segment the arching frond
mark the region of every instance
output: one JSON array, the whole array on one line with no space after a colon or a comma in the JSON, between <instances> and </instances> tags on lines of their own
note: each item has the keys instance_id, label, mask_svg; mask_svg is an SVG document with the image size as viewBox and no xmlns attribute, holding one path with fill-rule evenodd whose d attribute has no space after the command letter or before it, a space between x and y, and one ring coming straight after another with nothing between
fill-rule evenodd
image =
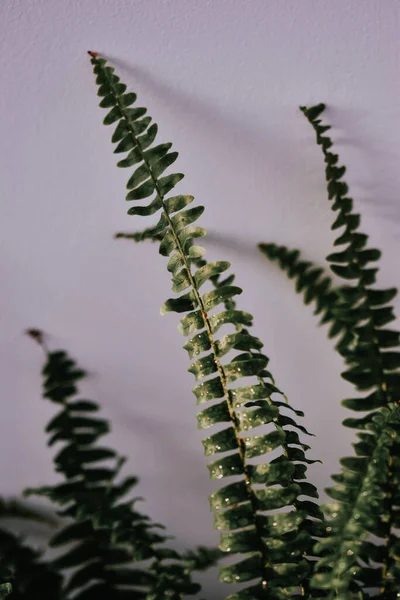
<instances>
[{"instance_id":1,"label":"arching frond","mask_svg":"<svg viewBox=\"0 0 400 600\"><path fill-rule=\"evenodd\" d=\"M327 257L332 272L346 280L346 285L340 287L334 310L334 322L347 322L353 336L351 344L342 344L341 351L348 367L342 376L360 391L368 393L364 397L347 399L342 403L350 409L366 413L364 417L348 419L343 424L357 429L358 442L354 444L356 456L341 459L342 473L333 477L336 485L327 491L336 502L329 522L330 534L317 546L322 555L313 579L313 586L331 598L347 598L350 590L364 591L368 588L378 588L382 598L395 598L400 591L400 573L398 528L400 521L400 465L398 455L400 436L400 372L399 334L384 327L394 319L392 307L388 304L396 294L396 289L379 290L374 287L377 268L371 266L380 256L379 250L367 246L367 236L359 231L360 215L353 213L353 200L349 197L347 184L343 180L345 167L339 165L339 156L331 152L332 140L324 134L330 127L322 124L320 117L325 107L321 104L310 108L302 107L302 111L315 130L317 142L321 147L325 158L328 196L337 215L331 229L340 229L340 234L334 244L341 249ZM382 546L365 540L371 533L385 542Z\"/></svg>"},{"instance_id":2,"label":"arching frond","mask_svg":"<svg viewBox=\"0 0 400 600\"><path fill-rule=\"evenodd\" d=\"M160 527L134 507L138 499L127 498L127 494L136 486L137 477L120 478L119 474L125 459L99 442L109 430L108 421L98 417L99 407L94 401L79 398L77 383L85 374L64 351L49 352L46 349L47 361L43 371L44 381L43 396L59 406L60 410L46 427L49 436L48 445L61 444L54 459L56 470L65 478L61 484L26 491L48 497L63 508L59 514L73 521L53 537L50 544L57 548L69 545L68 550L53 562L53 566L60 570L75 569L63 591L64 596L81 600L87 600L110 597L116 600L128 597L158 600L167 597L179 600L185 596L197 593L201 587L192 581L187 562L179 553L165 546L166 536L154 530Z\"/></svg>"},{"instance_id":3,"label":"arching frond","mask_svg":"<svg viewBox=\"0 0 400 600\"><path fill-rule=\"evenodd\" d=\"M224 429L215 431L203 441L205 455L214 457L208 468L212 479L235 478L209 498L215 516L215 526L222 531L220 548L227 553L240 555L240 561L221 569L221 580L229 583L250 582L250 586L230 596L231 600L262 598L282 598L293 593L308 595L308 580L312 565L314 537L323 535L319 506L311 500L318 496L315 487L304 481L307 465L310 461L305 453L309 447L301 441L299 435L305 431L293 418L284 413L291 407L270 397L279 392L267 370L268 358L263 352L260 340L249 332L252 321L251 315L234 307L235 298L242 292L229 275L221 282L219 277L229 271L229 263L222 261L208 263L203 259L204 249L196 243L207 232L195 224L205 208L193 204L193 196L169 194L184 177L181 173L164 174L177 158L170 145L156 143L157 125L152 123L144 108L133 108L137 95L126 92L126 87L104 59L91 53L102 107L110 109L103 124L116 126L111 140L116 144L115 153L128 153L117 165L124 168L136 167L127 184L129 202L147 200L145 204L131 206L127 214L143 216L159 214L158 224L147 237L161 237L159 253L168 259L167 268L172 277L172 290L176 295L163 303L162 313L173 311L182 314L179 329L188 339L184 346L193 362L189 368L198 382L193 391L199 405L205 405L197 416L201 429L223 424ZM218 284L213 290L207 287L207 281L215 282L218 277ZM220 328L230 326L231 332L220 336ZM278 456L268 461L268 452L277 451ZM265 462L261 464L254 458L265 455ZM243 378L245 385L238 385Z\"/></svg>"}]
</instances>

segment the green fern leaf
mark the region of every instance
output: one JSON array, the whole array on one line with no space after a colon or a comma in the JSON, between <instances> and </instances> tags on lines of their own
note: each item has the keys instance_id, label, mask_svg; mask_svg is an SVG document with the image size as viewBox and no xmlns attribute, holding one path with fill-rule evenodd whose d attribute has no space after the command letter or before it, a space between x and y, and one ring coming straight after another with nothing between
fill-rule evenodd
<instances>
[{"instance_id":1,"label":"green fern leaf","mask_svg":"<svg viewBox=\"0 0 400 600\"><path fill-rule=\"evenodd\" d=\"M294 563L289 549L271 554L259 524L260 511L285 508L289 511L279 518L291 522L293 508L299 509L304 516L301 523L303 537L312 540L310 522L323 518L313 503L299 499L304 492L311 493L311 488L301 487L294 478L297 472L304 479L306 465L311 461L305 457L304 449L308 447L301 443L297 433L287 428L295 421L278 422L286 405L272 400L271 395L280 391L267 380L272 378L266 368L269 359L261 354L261 343L242 328L251 324L252 316L235 309L235 299L242 289L232 284L233 276L220 282L219 275L228 268L227 263L207 263L202 258L204 251L193 243L195 239L205 235L204 229L193 225L203 211L203 206L184 210L193 197L166 196L183 178L183 174L175 173L160 177L165 165L174 162L176 153L167 154L156 163L145 153L142 141L129 122L129 115L119 99L115 88L115 104L121 114L116 131L128 124L129 131L143 157L128 185L136 185L127 196L127 201L154 196L149 205L152 209L147 214L160 211L167 221L160 245L160 254L169 258L167 269L172 273L173 291L182 295L167 300L161 309L162 313L173 311L186 314L181 319L180 329L183 334L192 336L183 346L195 360L190 369L200 382L193 390L199 405L218 399L223 401L203 409L198 416L199 427L211 427L217 423L226 422L230 425L222 432L208 436L204 443L206 455L223 454L208 465L211 478L218 479L239 476L242 481L228 485L210 496L211 507L216 513L235 504L245 503L251 511L252 534L235 530L233 520L221 540L221 546L225 551L244 555L237 564L221 568L220 579L227 582L241 582L258 579L257 590L265 595L267 587L272 597L293 592L304 592L310 568L308 561ZM257 489L262 471L261 467L253 468L252 457L263 456L275 448L280 448L291 466L286 473L266 462L263 489ZM100 57L92 56L92 63L100 85L107 84L111 92L120 81ZM240 427L241 420L249 428L268 424L271 429L266 433L243 436ZM238 335L231 333L220 339L214 336L222 325L230 325ZM225 364L221 362L221 357L233 350L243 351ZM243 377L250 378L251 384L232 388L232 383ZM209 279L216 289L200 294L200 288ZM151 233L135 235L132 239L154 238ZM222 303L226 310L208 314ZM146 146L150 153L155 134ZM269 420L267 413L274 410L275 415ZM296 469L295 463L302 463L304 469ZM274 534L277 544L281 537L281 533ZM265 475L270 468L270 479ZM257 549L253 553L255 539Z\"/></svg>"},{"instance_id":2,"label":"green fern leaf","mask_svg":"<svg viewBox=\"0 0 400 600\"><path fill-rule=\"evenodd\" d=\"M155 524L133 508L135 500L126 500L126 496L137 483L137 477L118 478L125 459L118 456L114 450L97 445L97 440L108 432L108 422L95 416L99 409L97 404L89 400L76 399L77 389L75 382L85 374L64 351L47 353L47 362L43 370L44 378L44 396L61 405L61 410L49 423L47 430L53 441L61 441L63 446L54 459L58 470L64 477L64 483L25 492L46 496L64 508L59 514L72 518L73 522L65 527L51 539L52 547L62 547L68 544L70 548L52 562L52 568L57 570L76 569L67 582L62 593L67 596L73 592L75 599L89 598L92 593L109 595L118 598L122 587L134 597L145 597L155 591L179 599L186 594L195 594L200 588L192 579L186 563L176 551L160 546L168 538L153 532ZM147 565L140 564L138 569L132 569L130 564L150 559ZM175 577L169 576L173 569Z\"/></svg>"},{"instance_id":3,"label":"green fern leaf","mask_svg":"<svg viewBox=\"0 0 400 600\"><path fill-rule=\"evenodd\" d=\"M367 237L357 231L360 224L360 216L352 213L352 199L345 197L349 187L342 180L345 168L330 166L338 163L338 156L328 152L333 142L323 134L321 121L316 118L322 111L320 106L309 109L301 108L316 132L317 142L321 146L327 166L326 175L329 198L335 200L331 208L339 213L331 229L344 227L345 231L336 241L335 245L347 245L345 249L328 257L333 273L355 282L348 287L346 300L338 299L337 307L353 329L355 336L351 345L343 344L340 349L349 368L341 375L355 385L358 390L374 390L368 397L360 400L357 409L373 411L369 420L347 420L346 424L364 428L372 433L368 441L362 438L355 446L357 456L342 459L342 481L328 492L340 502L329 523L332 532L319 545L325 556L319 561L312 583L316 589L329 590L328 598L345 596L353 589L364 590L369 587L378 587L383 597L388 597L400 590L391 573L398 568L398 559L393 550L396 537L393 527L395 504L396 477L392 461L397 456L399 408L398 399L400 390L398 373L389 374L399 366L397 353L384 353L379 343L380 328L394 319L391 307L383 306L395 296L395 290L383 291L368 288L375 282L376 269L366 269L365 265L380 258L380 250L366 247ZM359 548L370 532L386 539L386 549L381 558L381 565L377 568L360 564ZM355 409L356 401L346 400L345 405ZM374 301L380 307L374 309Z\"/></svg>"}]
</instances>

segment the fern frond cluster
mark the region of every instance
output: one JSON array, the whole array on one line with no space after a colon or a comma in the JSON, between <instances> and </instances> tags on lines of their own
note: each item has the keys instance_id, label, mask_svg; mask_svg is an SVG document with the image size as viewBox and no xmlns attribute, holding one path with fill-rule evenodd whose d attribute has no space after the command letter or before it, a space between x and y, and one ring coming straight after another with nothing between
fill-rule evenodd
<instances>
[{"instance_id":1,"label":"fern frond cluster","mask_svg":"<svg viewBox=\"0 0 400 600\"><path fill-rule=\"evenodd\" d=\"M9 595L11 600L182 600L201 591L192 572L207 569L224 555L220 581L240 585L225 600L370 600L396 600L400 593L400 334L387 326L395 319L391 303L397 290L375 287L379 251L368 246L368 237L360 231L360 216L353 212L353 202L344 179L345 172L321 118L325 105L300 108L313 128L324 157L328 195L335 217L332 229L337 232L336 251L326 257L333 276L301 257L300 252L272 243L258 245L261 251L293 279L306 304L313 304L322 324L326 324L346 367L342 375L358 392L341 403L356 414L342 423L355 430L354 455L340 459L341 472L332 476L334 483L327 491L332 501L320 508L316 486L308 481L309 447L302 438L309 434L299 419L305 415L291 406L273 378L261 340L253 334L253 316L236 305L241 291L227 261L208 262L199 241L207 232L197 223L204 211L191 196L174 191L184 174L169 171L178 156L170 143L159 143L157 126L102 57L90 52L101 107L108 111L103 124L114 127L112 138L121 168L130 169L127 187L128 215L159 218L156 224L135 233L118 233L115 237L157 243L172 279L173 296L164 302L160 313L175 312L180 315L179 328L196 382L193 392L198 406L197 424L204 433L203 445L210 477L219 485L208 499L220 537L219 549L199 548L181 553L168 547L164 528L136 509L139 498L130 496L138 478L121 474L125 459L102 442L110 423L99 415L99 404L80 397L78 383L86 374L65 351L49 351L40 330L27 331L45 350L43 396L58 408L46 429L49 446L57 446L54 464L61 482L25 491L48 498L58 509L62 527L49 542L60 553L50 561L5 528L0 528L0 599ZM20 502L4 503L0 498L0 517L48 518Z\"/></svg>"},{"instance_id":2,"label":"fern frond cluster","mask_svg":"<svg viewBox=\"0 0 400 600\"><path fill-rule=\"evenodd\" d=\"M304 454L309 447L301 441L299 436L304 430L293 418L286 416L281 403L272 399L272 394L278 392L267 370L268 358L262 351L262 342L247 331L252 323L252 315L235 308L217 310L220 305L232 301L242 291L229 279L216 288L204 292L200 289L210 280L226 272L231 265L224 261L208 263L202 258L205 250L194 242L205 235L205 230L194 224L204 211L202 206L187 207L194 201L193 196L169 194L184 176L180 173L164 174L178 156L167 143L154 145L157 129L142 107L135 107L136 95L126 91L126 87L102 57L91 54L102 108L110 109L104 120L105 125L115 125L112 141L117 144L114 153L128 153L117 165L124 168L135 167L127 185L127 201L147 200L145 204L131 207L127 214L145 216L161 213L158 224L146 232L146 237L161 237L159 252L168 259L167 268L172 277L172 290L178 295L164 302L162 313L172 311L183 314L178 328L187 339L184 347L193 361L189 368L198 382L193 391L199 405L207 404L197 416L199 427L203 429L224 423L224 427L203 439L205 455L214 458L208 467L212 479L235 479L210 496L211 507L215 514L215 526L222 531L220 548L227 553L243 555L237 563L221 568L220 579L226 582L253 582L250 586L230 596L231 600L250 598L280 598L292 593L307 593L307 584L312 562L313 537L322 533L320 508L311 500L318 496L315 486L304 481L307 465L312 461ZM276 450L280 451L276 458L261 464L254 459ZM219 330L227 324L233 331L220 337ZM237 384L243 378L250 383L243 386ZM285 507L287 512L274 512ZM230 360L224 358L234 352Z\"/></svg>"},{"instance_id":3,"label":"fern frond cluster","mask_svg":"<svg viewBox=\"0 0 400 600\"><path fill-rule=\"evenodd\" d=\"M339 156L331 152L332 140L325 134L331 127L322 124L320 117L324 109L323 104L301 109L315 130L317 142L322 148L326 166L325 171L329 198L332 202L332 210L338 213L331 229L341 229L334 243L340 250L326 257L332 272L347 282L334 288L331 278L299 257L299 253L274 244L260 244L260 250L295 279L297 291L303 291L305 303L315 301L317 314L322 312L322 323L331 323L330 336L341 335L336 348L344 358L347 368L342 374L363 396L344 400L342 404L349 409L364 413L363 417L349 418L342 423L357 430L358 441L354 444L355 456L341 459L342 472L332 477L336 485L326 490L336 502L331 505L327 536L317 545L316 549L321 555L312 580L313 588L329 598L349 598L353 592L365 597L369 588L376 589L381 599L394 599L400 591L399 496L400 470L399 452L400 430L399 408L400 372L399 332L384 327L395 318L389 302L396 296L396 288L381 290L374 288L377 269L369 264L380 259L380 251L368 246L368 236L359 231L360 216L353 212L353 201L348 194L348 186L344 181L345 167L339 165Z\"/></svg>"}]
</instances>

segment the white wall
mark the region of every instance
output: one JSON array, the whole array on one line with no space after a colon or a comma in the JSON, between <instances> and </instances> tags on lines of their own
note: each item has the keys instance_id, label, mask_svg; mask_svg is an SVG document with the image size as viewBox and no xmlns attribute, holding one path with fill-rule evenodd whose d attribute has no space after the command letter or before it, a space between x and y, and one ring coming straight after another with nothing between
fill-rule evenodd
<instances>
[{"instance_id":1,"label":"white wall","mask_svg":"<svg viewBox=\"0 0 400 600\"><path fill-rule=\"evenodd\" d=\"M244 292L239 305L256 316L256 332L263 339L273 373L293 405L306 411L305 425L315 433L313 455L325 461L312 469L312 476L321 488L329 484L329 474L337 470L337 457L349 451L351 435L339 425L345 414L338 401L354 392L339 376L342 364L325 335L284 276L257 254L255 243L266 239L301 248L309 259L323 261L333 238L329 228L332 219L324 188L323 162L310 128L297 106L325 101L338 150L348 169L348 181L372 243L384 250L379 281L382 286L398 285L400 154L400 6L397 0L229 0L5 0L0 4L1 88L0 98L1 170L1 294L0 298L2 402L0 472L3 494L19 494L24 487L54 481L50 451L46 448L43 428L53 409L40 398L41 351L22 334L26 327L39 327L49 334L51 348L67 348L91 373L83 391L101 402L113 425L112 443L130 457L128 469L141 476L139 493L148 499L143 508L168 527L180 547L217 542L206 498L211 489L195 421L196 405L190 390L194 384L177 327L178 315L159 316L159 307L171 291L165 262L154 246L113 240L114 232L145 227L145 219L127 217L124 199L126 172L115 168L109 130L105 129L86 50L95 50L106 55L160 126L160 140L173 142L180 155L178 166L187 175L179 189L194 194L207 209L202 223L213 233L206 243L210 257L230 259ZM218 597L217 586L206 587L207 598Z\"/></svg>"}]
</instances>

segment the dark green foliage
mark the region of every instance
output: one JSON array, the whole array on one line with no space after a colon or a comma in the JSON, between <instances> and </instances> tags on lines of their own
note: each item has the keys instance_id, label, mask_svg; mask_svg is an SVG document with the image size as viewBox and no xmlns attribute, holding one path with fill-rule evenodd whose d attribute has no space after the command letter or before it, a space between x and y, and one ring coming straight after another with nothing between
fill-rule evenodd
<instances>
[{"instance_id":1,"label":"dark green foliage","mask_svg":"<svg viewBox=\"0 0 400 600\"><path fill-rule=\"evenodd\" d=\"M0 575L2 583L0 587L0 599L8 596L10 600L56 600L61 597L62 579L61 574L47 561L41 556L40 552L32 548L18 535L12 532L10 524L6 524L0 528ZM17 500L6 500L0 499L0 518L9 520L18 519L33 521L54 527L57 523L53 516L43 511Z\"/></svg>"},{"instance_id":2,"label":"dark green foliage","mask_svg":"<svg viewBox=\"0 0 400 600\"><path fill-rule=\"evenodd\" d=\"M7 581L8 576L10 576L7 570L2 570L2 575L0 576L2 583L0 583L0 599L6 598L7 597L11 594L12 590L13 590L12 585L9 581Z\"/></svg>"},{"instance_id":3,"label":"dark green foliage","mask_svg":"<svg viewBox=\"0 0 400 600\"><path fill-rule=\"evenodd\" d=\"M11 532L0 530L0 597L76 600L106 599L182 600L201 589L192 579L192 572L210 567L224 554L233 558L219 569L222 582L243 584L227 600L335 599L340 600L394 599L400 597L400 366L399 333L387 327L395 318L390 302L397 295L394 288L379 290L374 287L380 250L368 247L368 237L359 231L361 217L353 212L353 203L338 155L331 152L332 140L324 134L331 128L321 123L324 104L301 109L314 129L324 155L328 195L336 216L331 229L338 232L334 251L326 258L334 275L344 281L336 287L324 270L301 258L299 251L272 244L260 244L261 251L288 273L307 304L313 303L321 324L329 324L329 334L347 366L342 375L359 393L342 401L343 406L357 413L342 424L357 430L353 456L341 458L341 472L332 476L333 484L327 491L333 501L321 508L315 501L319 492L307 479L308 447L301 438L309 433L297 420L304 414L290 406L268 369L269 359L263 352L263 344L250 330L254 318L235 305L242 290L235 285L228 261L207 262L197 240L207 234L197 223L205 208L193 204L194 198L186 194L170 195L185 176L168 171L178 158L170 143L157 143L158 128L144 107L136 107L136 95L128 91L102 57L90 52L102 107L108 111L103 124L115 126L112 136L119 167L131 169L127 184L128 215L159 217L157 223L138 233L119 234L115 237L157 242L171 274L173 296L164 302L160 313L175 312L181 314L179 330L186 339L184 346L191 362L189 369L197 381L193 391L199 406L198 428L210 430L202 441L211 479L228 479L209 498L220 540L219 550L199 549L181 553L167 547L162 528L136 509L137 499L129 495L138 482L135 477L120 477L125 459L100 442L109 429L109 422L99 417L97 403L78 397L78 382L85 374L64 351L48 352L40 330L28 331L45 349L44 396L60 408L46 428L49 447L58 444L53 463L63 480L56 485L26 491L48 497L58 506L63 526L51 540L51 546L62 551L52 562L44 560ZM20 504L0 503L0 514L37 518L35 511ZM65 580L60 573L69 571Z\"/></svg>"},{"instance_id":4,"label":"dark green foliage","mask_svg":"<svg viewBox=\"0 0 400 600\"><path fill-rule=\"evenodd\" d=\"M135 507L136 499L126 499L127 495L137 482L135 477L120 478L119 474L125 459L109 448L97 444L108 431L108 422L97 417L99 406L90 400L77 399L77 383L85 374L64 351L48 352L47 361L43 371L44 381L43 395L60 406L60 411L45 428L49 435L49 445L61 442L61 448L55 457L56 470L64 476L64 482L57 485L26 491L48 497L55 503L63 507L60 514L71 519L70 523L53 537L50 543L54 548L68 545L68 550L52 562L52 567L58 570L74 569L62 592L68 598L73 594L74 599L88 599L100 596L116 599L128 597L154 599L169 597L178 600L184 596L195 594L201 588L191 580L191 568L187 559L174 550L165 547L166 536L154 531L161 526L151 522L148 517L137 511ZM212 563L215 555L203 548L202 553L203 560ZM195 552L190 558L197 567Z\"/></svg>"},{"instance_id":5,"label":"dark green foliage","mask_svg":"<svg viewBox=\"0 0 400 600\"><path fill-rule=\"evenodd\" d=\"M394 549L399 542L393 524L397 503L394 497L399 475L395 459L399 442L399 382L393 371L399 369L398 353L388 351L380 343L380 337L385 331L383 327L393 319L392 307L385 305L395 296L396 290L377 290L369 287L375 283L376 269L371 269L368 264L380 258L379 250L367 247L367 236L358 232L360 217L352 212L353 201L348 196L348 187L342 180L346 168L338 166L338 156L328 151L333 142L323 134L326 130L312 112L315 108L302 110L314 128L318 142L325 156L328 196L333 201L332 208L338 215L332 229L345 228L334 244L344 248L326 257L334 273L351 281L342 292L340 287L335 309L335 318L347 321L353 333L353 339L339 348L345 359L347 368L342 375L360 391L369 391L363 399L345 402L346 406L370 412L373 420L369 429L371 435L367 440L364 434L354 446L358 458L342 459L342 481L330 490L332 497L338 497L342 502L331 521L332 533L321 544L324 554L319 563L314 581L317 588L329 589L331 594L345 594L356 581L362 590L365 585L373 585L381 589L383 595L389 597L400 591L399 562ZM382 565L379 569L360 563L359 548L369 531L384 539L386 546L378 561ZM318 111L322 112L323 106L319 105ZM347 477L348 473L352 474L351 480Z\"/></svg>"},{"instance_id":6,"label":"dark green foliage","mask_svg":"<svg viewBox=\"0 0 400 600\"><path fill-rule=\"evenodd\" d=\"M241 481L225 485L223 492L213 494L210 499L218 529L224 522L224 532L221 537L221 549L231 554L240 554L239 563L221 569L221 580L228 582L252 582L248 591L231 597L252 597L253 591L266 597L281 598L293 592L306 594L312 554L312 526L322 516L314 511L312 503L300 498L315 497L315 488L302 486L297 480L300 465L302 479L309 460L304 453L305 445L301 443L296 431L306 431L285 415L285 404L271 398L272 393L279 392L267 370L268 358L261 353L262 343L243 328L251 326L252 316L235 308L235 298L242 290L232 284L233 275L220 280L220 275L230 267L226 262L207 263L203 258L204 251L194 240L205 235L205 230L194 224L202 213L203 207L185 208L194 201L191 195L166 196L183 178L182 174L159 175L176 160L177 153L170 152L171 144L152 146L156 134L149 120L139 135L137 129L138 115L127 111L124 106L125 88L120 92L120 80L102 57L91 55L100 96L113 98L111 110L104 120L105 124L117 124L112 139L115 143L123 139L129 152L127 158L119 162L119 166L130 167L135 163L135 169L128 182L128 202L148 198L148 204L129 209L129 214L144 215L160 213L158 224L140 234L119 234L118 237L130 237L134 240L151 239L160 241L160 254L169 258L167 268L172 276L172 289L177 295L163 303L162 314L171 310L182 314L180 329L184 336L190 336L184 346L193 362L189 369L199 382L193 390L199 404L207 404L219 398L219 403L203 408L198 416L199 426L203 428L222 422L228 424L223 432L209 436L204 442L205 454L214 457L208 466L212 478L221 479L237 475ZM306 557L301 563L285 542L284 534L274 530L273 538L280 551L274 551L263 533L263 510L286 508L286 513L279 515L282 521L292 522L293 508L301 514L300 531L308 541L304 546ZM274 449L280 449L281 457L257 466L253 465L253 457L264 455ZM240 512L246 507L247 520L224 518L223 508ZM219 339L215 334L224 323L234 330ZM284 476L279 477L279 461L285 462L287 468ZM269 431L257 435L257 427L269 423ZM210 281L214 288L200 293L200 287ZM236 380L250 377L246 385L237 388ZM232 351L230 362L223 358Z\"/></svg>"},{"instance_id":7,"label":"dark green foliage","mask_svg":"<svg viewBox=\"0 0 400 600\"><path fill-rule=\"evenodd\" d=\"M203 571L215 565L218 560L223 557L223 553L218 549L212 549L205 547L200 546L194 550L189 550L182 553L182 558L185 562L189 571Z\"/></svg>"},{"instance_id":8,"label":"dark green foliage","mask_svg":"<svg viewBox=\"0 0 400 600\"><path fill-rule=\"evenodd\" d=\"M396 296L396 289L379 290L369 287L375 283L376 269L368 268L368 263L379 259L380 252L367 246L367 236L359 232L360 216L352 213L353 201L348 196L348 187L342 180L346 168L338 166L339 156L328 151L332 146L331 140L322 134L330 127L323 126L318 118L324 110L323 104L309 109L301 108L316 131L317 141L324 152L329 199L333 200L332 208L338 215L331 229L342 229L334 244L342 248L326 257L334 274L346 280L346 284L334 287L331 279L309 262L301 260L299 252L272 244L260 244L261 251L295 279L297 292L303 292L305 304L313 302L316 306L315 314L322 314L321 323L330 323L329 337L340 337L336 348L343 357L347 367L342 376L365 395L344 400L343 405L355 411L367 412L366 416L344 420L344 425L358 430L358 441L354 444L355 456L341 459L342 472L332 477L336 484L327 491L334 500L329 510L329 532L314 549L320 556L312 580L313 593L332 598L350 598L356 592L367 598L366 588L378 588L382 599L394 600L400 591L400 564L398 530L399 469L398 452L400 445L399 377L397 371L400 364L399 353L392 349L399 347L399 333L383 327L394 319L392 307L386 305ZM366 541L370 533L382 540L377 542Z\"/></svg>"},{"instance_id":9,"label":"dark green foliage","mask_svg":"<svg viewBox=\"0 0 400 600\"><path fill-rule=\"evenodd\" d=\"M339 290L333 286L332 279L321 269L316 267L309 261L302 260L299 250L290 250L284 246L280 246L273 243L261 243L259 248L270 260L276 262L287 274L289 278L294 279L296 292L303 293L304 302L308 305L312 303L315 305L314 315L321 315L320 324L330 323L329 337L336 337L340 335L340 340L337 346L338 351L341 344L347 346L354 338L352 324L339 309Z\"/></svg>"},{"instance_id":10,"label":"dark green foliage","mask_svg":"<svg viewBox=\"0 0 400 600\"><path fill-rule=\"evenodd\" d=\"M0 552L2 557L0 561L0 568L3 573L6 568L9 573L9 577L12 590L9 596L9 600L56 600L61 597L61 591L62 579L57 569L40 557L40 553L34 550L20 540L19 537L10 532L5 529L0 529ZM6 593L9 587L5 587L4 590ZM0 587L0 595L2 591Z\"/></svg>"}]
</instances>

